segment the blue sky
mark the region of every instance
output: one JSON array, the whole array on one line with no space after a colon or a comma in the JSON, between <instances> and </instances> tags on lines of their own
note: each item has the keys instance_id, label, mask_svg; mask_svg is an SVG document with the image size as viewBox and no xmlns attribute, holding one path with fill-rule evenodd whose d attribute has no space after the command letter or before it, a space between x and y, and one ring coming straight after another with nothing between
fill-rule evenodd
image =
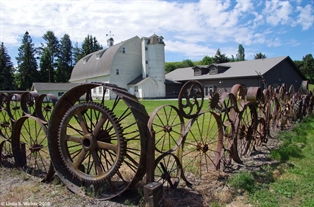
<instances>
[{"instance_id":1,"label":"blue sky","mask_svg":"<svg viewBox=\"0 0 314 207\"><path fill-rule=\"evenodd\" d=\"M0 39L5 45L13 63L17 63L15 59L25 31L29 32L36 46L45 41L41 37L49 30L53 31L59 40L65 34L69 34L73 44L78 41L79 45L88 34L94 36L105 47L110 30L116 43L117 43L135 36L148 37L155 33L164 37L165 47L165 62L181 61L188 58L194 61L201 60L205 55L214 56L218 48L229 57L237 55L238 45L242 44L245 50L245 58L249 60L253 59L255 54L261 52L268 57L290 56L292 60L301 60L303 56L314 52L313 7L313 0L268 1L254 0L198 0L170 0L166 1L158 0L103 0L85 1L56 0L34 1L0 0Z\"/></svg>"}]
</instances>

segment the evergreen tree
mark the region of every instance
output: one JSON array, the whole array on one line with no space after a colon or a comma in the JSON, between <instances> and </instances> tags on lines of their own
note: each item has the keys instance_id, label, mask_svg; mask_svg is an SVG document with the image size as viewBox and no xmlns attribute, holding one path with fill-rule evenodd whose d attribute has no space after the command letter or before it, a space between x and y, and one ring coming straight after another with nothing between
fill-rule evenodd
<instances>
[{"instance_id":1,"label":"evergreen tree","mask_svg":"<svg viewBox=\"0 0 314 207\"><path fill-rule=\"evenodd\" d=\"M314 59L312 55L313 54L308 54L302 58L303 62L300 66L300 70L306 77L307 78L310 80L310 83L313 83L314 73Z\"/></svg>"},{"instance_id":2,"label":"evergreen tree","mask_svg":"<svg viewBox=\"0 0 314 207\"><path fill-rule=\"evenodd\" d=\"M44 50L40 59L40 72L39 70L41 82L51 82L52 79L51 76L53 73L53 66L52 62L53 62L51 53L50 52L49 48L44 48Z\"/></svg>"},{"instance_id":3,"label":"evergreen tree","mask_svg":"<svg viewBox=\"0 0 314 207\"><path fill-rule=\"evenodd\" d=\"M67 34L65 34L61 40L60 43L60 56L58 60L57 70L56 77L56 81L59 82L68 82L68 81L70 78L72 71L73 67L73 63L72 58L73 57L72 52L73 49L71 39L70 41L70 36Z\"/></svg>"},{"instance_id":4,"label":"evergreen tree","mask_svg":"<svg viewBox=\"0 0 314 207\"><path fill-rule=\"evenodd\" d=\"M245 59L245 49L244 48L240 43L238 47L238 52L236 56L236 60L239 61L244 61Z\"/></svg>"},{"instance_id":5,"label":"evergreen tree","mask_svg":"<svg viewBox=\"0 0 314 207\"><path fill-rule=\"evenodd\" d=\"M261 53L262 52L255 54L254 59L265 59L266 57L266 55Z\"/></svg>"},{"instance_id":6,"label":"evergreen tree","mask_svg":"<svg viewBox=\"0 0 314 207\"><path fill-rule=\"evenodd\" d=\"M33 83L39 81L39 72L37 71L38 65L35 57L36 53L36 48L34 48L31 37L27 31L26 31L23 37L21 46L18 49L18 57L16 57L17 62L19 75L18 74L19 84L19 89L30 89Z\"/></svg>"},{"instance_id":7,"label":"evergreen tree","mask_svg":"<svg viewBox=\"0 0 314 207\"><path fill-rule=\"evenodd\" d=\"M14 68L13 69L13 64L10 57L7 53L7 50L2 41L2 43L0 49L0 90L12 90L15 88L14 85L14 76L13 72Z\"/></svg>"},{"instance_id":8,"label":"evergreen tree","mask_svg":"<svg viewBox=\"0 0 314 207\"><path fill-rule=\"evenodd\" d=\"M44 59L45 64L44 64L46 68L42 69L49 72L48 73L49 80L45 79L43 81L55 82L55 77L54 79L55 73L55 71L57 67L58 58L60 53L59 46L59 42L58 40L52 31L47 31L46 34L43 35L43 39L46 41L44 45L42 42L42 47L40 48L43 56L44 54L45 56L45 61ZM50 58L47 57L47 54L50 54ZM46 62L50 60L50 63L48 62Z\"/></svg>"},{"instance_id":9,"label":"evergreen tree","mask_svg":"<svg viewBox=\"0 0 314 207\"><path fill-rule=\"evenodd\" d=\"M74 51L75 61L77 62L82 58L87 55L96 51L103 49L102 45L100 45L96 38L97 37L92 37L92 35L88 35L84 40L82 44L82 48L79 48L77 43L74 49Z\"/></svg>"},{"instance_id":10,"label":"evergreen tree","mask_svg":"<svg viewBox=\"0 0 314 207\"><path fill-rule=\"evenodd\" d=\"M213 58L213 62L216 63L223 63L228 62L230 61L228 57L224 54L221 54L220 49L218 49L214 57Z\"/></svg>"}]
</instances>

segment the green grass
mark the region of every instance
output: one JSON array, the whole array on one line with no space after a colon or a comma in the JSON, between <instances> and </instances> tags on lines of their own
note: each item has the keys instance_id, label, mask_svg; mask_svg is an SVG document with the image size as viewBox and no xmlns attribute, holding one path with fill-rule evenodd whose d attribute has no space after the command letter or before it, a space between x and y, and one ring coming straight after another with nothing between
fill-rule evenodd
<instances>
[{"instance_id":1,"label":"green grass","mask_svg":"<svg viewBox=\"0 0 314 207\"><path fill-rule=\"evenodd\" d=\"M231 186L242 190L249 195L249 202L255 206L269 207L280 206L314 206L314 167L313 163L314 157L314 153L313 149L314 145L314 138L313 134L314 124L314 117L310 117L299 124L297 124L291 132L285 131L279 134L279 138L282 142L279 148L271 150L270 156L274 159L280 161L280 163L272 166L265 166L263 172L245 172L235 175L230 181Z\"/></svg>"}]
</instances>

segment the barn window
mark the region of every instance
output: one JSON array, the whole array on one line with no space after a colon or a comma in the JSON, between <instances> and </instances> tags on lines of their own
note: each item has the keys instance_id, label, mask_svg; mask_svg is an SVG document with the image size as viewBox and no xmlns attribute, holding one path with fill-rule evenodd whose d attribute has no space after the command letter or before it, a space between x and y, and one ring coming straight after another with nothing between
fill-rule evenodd
<instances>
[{"instance_id":1,"label":"barn window","mask_svg":"<svg viewBox=\"0 0 314 207\"><path fill-rule=\"evenodd\" d=\"M138 86L134 86L134 92L138 92Z\"/></svg>"},{"instance_id":2,"label":"barn window","mask_svg":"<svg viewBox=\"0 0 314 207\"><path fill-rule=\"evenodd\" d=\"M62 96L64 93L65 92L58 92L58 96Z\"/></svg>"},{"instance_id":3,"label":"barn window","mask_svg":"<svg viewBox=\"0 0 314 207\"><path fill-rule=\"evenodd\" d=\"M103 91L103 88L101 87L100 88L99 86L98 91L100 95Z\"/></svg>"},{"instance_id":4,"label":"barn window","mask_svg":"<svg viewBox=\"0 0 314 207\"><path fill-rule=\"evenodd\" d=\"M119 75L119 69L116 69L116 75Z\"/></svg>"},{"instance_id":5,"label":"barn window","mask_svg":"<svg viewBox=\"0 0 314 207\"><path fill-rule=\"evenodd\" d=\"M125 53L125 47L122 48L122 53Z\"/></svg>"}]
</instances>

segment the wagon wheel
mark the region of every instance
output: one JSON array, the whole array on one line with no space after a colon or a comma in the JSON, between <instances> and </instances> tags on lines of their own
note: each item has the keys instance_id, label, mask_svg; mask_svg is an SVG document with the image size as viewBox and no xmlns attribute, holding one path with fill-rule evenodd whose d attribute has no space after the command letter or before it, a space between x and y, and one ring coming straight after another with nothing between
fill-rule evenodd
<instances>
[{"instance_id":1,"label":"wagon wheel","mask_svg":"<svg viewBox=\"0 0 314 207\"><path fill-rule=\"evenodd\" d=\"M203 105L204 99L204 91L202 84L197 81L187 81L182 87L179 94L178 99L178 106L179 110L183 117L187 118L191 118L196 117L201 110Z\"/></svg>"},{"instance_id":2,"label":"wagon wheel","mask_svg":"<svg viewBox=\"0 0 314 207\"><path fill-rule=\"evenodd\" d=\"M295 88L293 84L291 85L290 86L288 92L291 94L289 95L293 95L295 92Z\"/></svg>"},{"instance_id":3,"label":"wagon wheel","mask_svg":"<svg viewBox=\"0 0 314 207\"><path fill-rule=\"evenodd\" d=\"M271 116L270 125L271 129L275 131L277 129L278 121L280 117L279 118L280 109L280 105L279 101L276 97L272 97L274 98L270 100L270 112Z\"/></svg>"},{"instance_id":4,"label":"wagon wheel","mask_svg":"<svg viewBox=\"0 0 314 207\"><path fill-rule=\"evenodd\" d=\"M5 139L9 139L11 138L12 130L12 122L5 108L0 106L0 136L4 138Z\"/></svg>"},{"instance_id":5,"label":"wagon wheel","mask_svg":"<svg viewBox=\"0 0 314 207\"><path fill-rule=\"evenodd\" d=\"M69 189L76 193L84 196L89 195L101 200L109 199L119 195L142 179L146 171L146 138L150 137L147 127L149 117L145 109L133 95L129 94L126 90L111 84L89 83L74 87L68 91L58 100L53 111L49 122L48 141L51 159L56 171ZM80 102L80 97L87 93L87 99L91 101L90 92L94 87L104 87L103 96L101 103L89 102ZM106 100L110 94L114 94L115 100Z\"/></svg>"},{"instance_id":6,"label":"wagon wheel","mask_svg":"<svg viewBox=\"0 0 314 207\"><path fill-rule=\"evenodd\" d=\"M235 84L231 89L231 91L230 91L235 97L237 101L236 107L238 108L238 112L239 111L243 110L243 108L245 104L245 98L246 92L245 87L240 84Z\"/></svg>"},{"instance_id":7,"label":"wagon wheel","mask_svg":"<svg viewBox=\"0 0 314 207\"><path fill-rule=\"evenodd\" d=\"M236 147L238 153L236 154L238 155L240 160L242 160L244 156L249 156L252 152L254 148L255 144L255 139L257 127L257 112L255 106L255 105L250 102L247 102L244 106L243 110L239 115L239 123L238 127L236 131L238 135L235 141L234 147Z\"/></svg>"},{"instance_id":8,"label":"wagon wheel","mask_svg":"<svg viewBox=\"0 0 314 207\"><path fill-rule=\"evenodd\" d=\"M44 181L49 180L54 174L54 169L52 165L49 153L47 135L47 127L43 124L41 120L33 116L28 116L24 116L15 122L13 130L12 141L12 145L13 153L16 165L28 173L34 176L39 177Z\"/></svg>"},{"instance_id":9,"label":"wagon wheel","mask_svg":"<svg viewBox=\"0 0 314 207\"><path fill-rule=\"evenodd\" d=\"M172 151L174 151L181 145L185 129L184 121L179 111L175 106L169 105L164 105L155 109L150 117L148 123L148 127L151 131L153 130L155 134L155 150L161 153Z\"/></svg>"},{"instance_id":10,"label":"wagon wheel","mask_svg":"<svg viewBox=\"0 0 314 207\"><path fill-rule=\"evenodd\" d=\"M35 116L36 100L38 97L38 93L33 91L31 92L24 92L21 97L21 107L24 113L26 114L33 115Z\"/></svg>"},{"instance_id":11,"label":"wagon wheel","mask_svg":"<svg viewBox=\"0 0 314 207\"><path fill-rule=\"evenodd\" d=\"M6 101L9 96L7 93L0 93L0 107L5 107L6 105Z\"/></svg>"},{"instance_id":12,"label":"wagon wheel","mask_svg":"<svg viewBox=\"0 0 314 207\"><path fill-rule=\"evenodd\" d=\"M236 100L235 96L231 93L229 93L223 92L220 97L219 103L217 108L219 109L221 122L223 126L223 147L221 155L220 164L220 166L224 169L232 164L231 163L231 162L234 156L232 155L237 152L232 150L232 146L234 142L234 140L236 136L235 129L235 125L238 114L237 108L236 105Z\"/></svg>"},{"instance_id":13,"label":"wagon wheel","mask_svg":"<svg viewBox=\"0 0 314 207\"><path fill-rule=\"evenodd\" d=\"M20 104L21 96L18 94L11 94L7 99L6 105L7 103L7 108L6 108L10 118L11 118L13 122L14 122L21 117L22 117L23 113L22 109L21 108L21 102Z\"/></svg>"},{"instance_id":14,"label":"wagon wheel","mask_svg":"<svg viewBox=\"0 0 314 207\"><path fill-rule=\"evenodd\" d=\"M0 154L1 160L9 159L13 158L13 156L11 144L12 126L12 122L5 108L1 106L0 109L0 136L2 139L0 138Z\"/></svg>"},{"instance_id":15,"label":"wagon wheel","mask_svg":"<svg viewBox=\"0 0 314 207\"><path fill-rule=\"evenodd\" d=\"M71 174L84 182L90 183L93 185L103 182L112 178L118 171L123 161L123 157L126 153L125 145L126 144L122 136L122 129L117 119L111 111L107 108L94 102L88 103L80 103L70 108L61 121L60 128L59 137L61 156Z\"/></svg>"},{"instance_id":16,"label":"wagon wheel","mask_svg":"<svg viewBox=\"0 0 314 207\"><path fill-rule=\"evenodd\" d=\"M219 169L219 163L222 151L223 127L219 115L209 111L202 111L196 118L190 119L188 123L186 128L186 132L182 146L182 157L180 157L183 169L185 176L190 183L192 183L191 181L195 179L204 179L204 175L213 170Z\"/></svg>"},{"instance_id":17,"label":"wagon wheel","mask_svg":"<svg viewBox=\"0 0 314 207\"><path fill-rule=\"evenodd\" d=\"M178 157L171 153L164 153L158 157L155 161L155 168L154 173L156 182L162 182L164 187L172 188L175 189L178 187L179 183L180 180L183 175L183 170L180 162L178 158Z\"/></svg>"},{"instance_id":18,"label":"wagon wheel","mask_svg":"<svg viewBox=\"0 0 314 207\"><path fill-rule=\"evenodd\" d=\"M41 119L44 121L48 122L50 118L50 116L54 107L54 106L58 100L56 96L52 94L42 94L37 98L36 105L36 115Z\"/></svg>"}]
</instances>

